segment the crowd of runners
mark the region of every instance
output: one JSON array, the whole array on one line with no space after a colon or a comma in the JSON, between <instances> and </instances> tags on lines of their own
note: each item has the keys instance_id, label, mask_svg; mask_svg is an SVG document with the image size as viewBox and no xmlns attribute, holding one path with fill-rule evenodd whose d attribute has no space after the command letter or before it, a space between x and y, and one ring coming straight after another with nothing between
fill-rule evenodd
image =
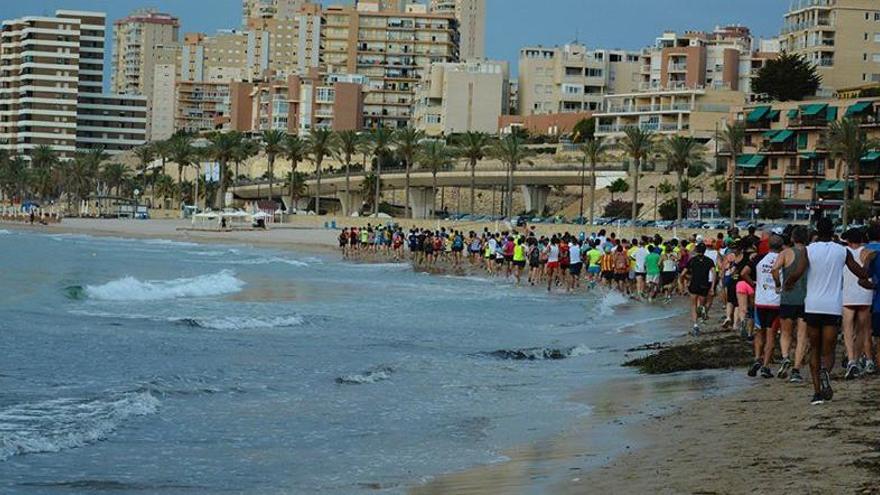
<instances>
[{"instance_id":1,"label":"crowd of runners","mask_svg":"<svg viewBox=\"0 0 880 495\"><path fill-rule=\"evenodd\" d=\"M339 245L346 259L409 261L421 268L440 267L484 271L488 276L508 278L515 283L571 293L598 288L619 291L638 301L668 303L674 296L689 296L693 335L698 336L714 305L722 308L722 328L734 330L753 343L755 360L747 375L802 382L801 369L808 355L816 405L833 398L829 372L833 367L840 328L846 352L845 379L877 373L876 356L880 355L880 288L875 293L873 284L880 284L880 260L874 260L880 249L880 225L848 230L839 239L829 218L820 219L813 230L806 226L789 226L784 230L758 231L753 227L742 237L736 229L707 238L695 234L683 239L665 239L660 235L623 238L603 230L593 233L540 235L528 227L499 232L446 230L408 229L395 225L343 229L339 236ZM778 335L781 359L776 371L771 370Z\"/></svg>"}]
</instances>

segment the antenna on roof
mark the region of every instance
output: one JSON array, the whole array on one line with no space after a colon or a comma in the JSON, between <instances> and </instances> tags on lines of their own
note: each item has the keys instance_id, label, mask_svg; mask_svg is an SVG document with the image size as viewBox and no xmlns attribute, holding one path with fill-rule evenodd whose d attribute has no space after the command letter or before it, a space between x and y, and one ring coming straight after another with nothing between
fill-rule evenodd
<instances>
[{"instance_id":1,"label":"antenna on roof","mask_svg":"<svg viewBox=\"0 0 880 495\"><path fill-rule=\"evenodd\" d=\"M575 31L575 35L573 43L575 44L579 44L579 28L576 28Z\"/></svg>"}]
</instances>

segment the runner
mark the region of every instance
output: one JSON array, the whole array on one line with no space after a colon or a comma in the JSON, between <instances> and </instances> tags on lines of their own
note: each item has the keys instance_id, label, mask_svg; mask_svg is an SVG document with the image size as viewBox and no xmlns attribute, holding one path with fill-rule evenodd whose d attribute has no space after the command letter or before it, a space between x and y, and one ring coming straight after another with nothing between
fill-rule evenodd
<instances>
[{"instance_id":1,"label":"runner","mask_svg":"<svg viewBox=\"0 0 880 495\"><path fill-rule=\"evenodd\" d=\"M782 379L788 378L788 371L791 370L790 382L800 384L803 380L800 370L802 366L808 341L806 323L804 319L804 302L806 295L806 277L801 276L806 269L806 245L808 233L805 227L799 226L789 230L789 236L785 237L785 248L777 258L771 273L777 288L781 287L780 300L780 344L783 360L776 375ZM793 369L790 354L792 335L796 328L797 341Z\"/></svg>"},{"instance_id":2,"label":"runner","mask_svg":"<svg viewBox=\"0 0 880 495\"><path fill-rule=\"evenodd\" d=\"M695 249L696 255L691 258L681 276L685 280L689 280L688 285L688 290L691 296L691 314L693 323L693 327L692 331L694 336L699 336L700 332L699 319L704 310L702 309L705 303L710 285L709 277L711 272L714 268L714 264L709 258L705 256L706 246L703 244L698 244Z\"/></svg>"},{"instance_id":3,"label":"runner","mask_svg":"<svg viewBox=\"0 0 880 495\"><path fill-rule=\"evenodd\" d=\"M845 379L850 380L861 376L864 371L865 361L870 354L871 314L871 306L873 298L873 291L859 286L858 277L848 270L844 270L843 277L843 316L842 320L843 338L847 356ZM850 255L862 266L864 235L861 230L851 229L844 233L843 238L847 242Z\"/></svg>"},{"instance_id":4,"label":"runner","mask_svg":"<svg viewBox=\"0 0 880 495\"><path fill-rule=\"evenodd\" d=\"M774 375L770 368L773 356L779 312L780 300L779 291L772 275L772 270L783 247L782 236L774 235L769 239L768 248L770 252L758 258L754 264L755 282L755 306L756 318L755 335L753 344L756 362L749 371L748 376L755 376L760 368L762 378L772 378Z\"/></svg>"}]
</instances>

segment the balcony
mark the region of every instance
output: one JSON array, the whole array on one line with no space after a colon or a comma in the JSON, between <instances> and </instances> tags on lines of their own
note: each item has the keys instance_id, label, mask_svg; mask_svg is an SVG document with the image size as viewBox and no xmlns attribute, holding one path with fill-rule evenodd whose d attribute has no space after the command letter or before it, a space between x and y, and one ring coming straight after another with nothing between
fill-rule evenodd
<instances>
[{"instance_id":1,"label":"balcony","mask_svg":"<svg viewBox=\"0 0 880 495\"><path fill-rule=\"evenodd\" d=\"M667 68L668 73L669 72L687 72L688 67L686 63L670 63Z\"/></svg>"}]
</instances>

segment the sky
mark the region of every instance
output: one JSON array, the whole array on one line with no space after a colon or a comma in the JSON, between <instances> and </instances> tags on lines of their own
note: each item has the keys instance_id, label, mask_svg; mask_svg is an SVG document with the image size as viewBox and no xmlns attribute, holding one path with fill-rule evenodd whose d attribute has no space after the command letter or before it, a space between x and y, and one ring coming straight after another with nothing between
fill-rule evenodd
<instances>
[{"instance_id":1,"label":"sky","mask_svg":"<svg viewBox=\"0 0 880 495\"><path fill-rule=\"evenodd\" d=\"M487 0L487 57L509 61L514 72L520 46L529 45L553 46L577 40L592 48L616 48L636 50L649 45L663 30L710 30L718 24L739 24L749 26L757 37L771 37L778 34L790 0ZM109 24L135 9L149 7L176 15L181 19L183 31L213 32L217 30L239 27L241 20L241 0L31 0L27 1L1 0L0 17L7 18L29 15L51 15L56 9L97 10L107 12ZM324 0L324 4L342 4L351 2Z\"/></svg>"}]
</instances>

